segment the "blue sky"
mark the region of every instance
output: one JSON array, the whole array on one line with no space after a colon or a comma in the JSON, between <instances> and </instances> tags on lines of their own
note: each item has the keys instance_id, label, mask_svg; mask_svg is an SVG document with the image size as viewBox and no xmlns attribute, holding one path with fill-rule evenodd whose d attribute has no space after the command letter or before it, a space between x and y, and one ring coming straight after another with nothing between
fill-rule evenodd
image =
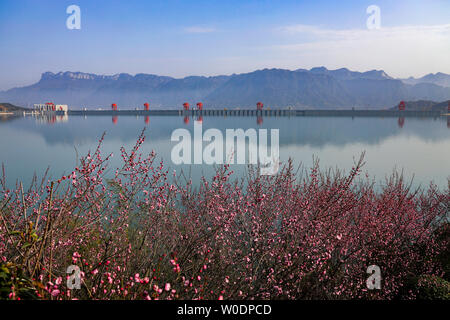
<instances>
[{"instance_id":1,"label":"blue sky","mask_svg":"<svg viewBox=\"0 0 450 320\"><path fill-rule=\"evenodd\" d=\"M132 73L149 73L179 77L190 75L210 75L240 73L265 68L298 69L324 65L329 68L347 67L353 70L383 69L394 77L420 76L432 72L450 72L450 0L398 0L394 1L362 0L336 1L322 0L310 1L268 0L264 1L228 0L217 1L175 0L126 1L102 0L0 0L0 90L33 83L38 80L42 72L77 71L101 74ZM66 25L66 8L73 3L81 8L81 30L67 30ZM381 11L381 30L368 30L366 26L368 5L378 5Z\"/></svg>"}]
</instances>

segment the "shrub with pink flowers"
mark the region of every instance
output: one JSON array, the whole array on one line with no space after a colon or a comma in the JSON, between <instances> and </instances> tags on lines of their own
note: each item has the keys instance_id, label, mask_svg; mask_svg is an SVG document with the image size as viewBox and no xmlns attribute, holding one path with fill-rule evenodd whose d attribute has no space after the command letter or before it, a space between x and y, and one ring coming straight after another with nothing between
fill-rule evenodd
<instances>
[{"instance_id":1,"label":"shrub with pink flowers","mask_svg":"<svg viewBox=\"0 0 450 320\"><path fill-rule=\"evenodd\" d=\"M103 157L101 150L102 138L97 149L80 160L80 165L69 174L54 181L44 179L39 183L37 178L26 191L20 183L15 190L8 190L3 178L0 197L0 270L9 270L0 272L1 298L11 299L265 299L419 299L425 289L438 282L440 296L447 297L443 291L448 290L449 202L449 189L441 191L433 183L425 190L413 192L400 175L393 175L380 189L367 177L361 177L362 158L347 175L339 171L321 171L317 162L308 170L298 172L289 161L275 176L260 176L258 168L249 167L246 177L236 177L227 165L220 167L211 179L203 178L197 187L189 180L183 182L157 161L154 153L144 157L139 151L145 139L142 134L132 150L121 149L123 166L111 172L108 166L109 156ZM369 290L366 285L367 269L371 265L379 265L382 278L380 290ZM74 275L66 271L69 266L79 267L80 289L70 287Z\"/></svg>"}]
</instances>

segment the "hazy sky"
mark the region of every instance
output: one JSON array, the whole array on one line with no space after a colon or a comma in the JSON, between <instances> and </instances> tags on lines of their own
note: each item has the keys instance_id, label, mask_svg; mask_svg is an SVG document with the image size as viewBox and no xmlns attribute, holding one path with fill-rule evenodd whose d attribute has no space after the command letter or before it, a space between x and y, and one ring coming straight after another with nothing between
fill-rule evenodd
<instances>
[{"instance_id":1,"label":"hazy sky","mask_svg":"<svg viewBox=\"0 0 450 320\"><path fill-rule=\"evenodd\" d=\"M270 1L216 0L149 0L145 1L83 0L0 0L0 90L29 84L38 81L42 72L77 71L101 74L132 73L149 73L179 77L190 75L210 75L240 73L265 68L309 68L322 65L333 69L343 67L360 71L382 69L394 77L422 76L428 73L443 72L450 74L450 0L369 0L326 0L304 1L276 0ZM81 30L68 30L66 8L73 3L81 8ZM381 29L368 30L366 26L367 15L366 10L369 5L377 5L381 10Z\"/></svg>"}]
</instances>

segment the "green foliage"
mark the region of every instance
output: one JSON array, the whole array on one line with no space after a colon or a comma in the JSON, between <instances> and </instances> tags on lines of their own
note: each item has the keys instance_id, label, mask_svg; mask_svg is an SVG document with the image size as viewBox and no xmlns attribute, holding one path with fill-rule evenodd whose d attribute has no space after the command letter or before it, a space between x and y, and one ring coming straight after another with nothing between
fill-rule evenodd
<instances>
[{"instance_id":1,"label":"green foliage","mask_svg":"<svg viewBox=\"0 0 450 320\"><path fill-rule=\"evenodd\" d=\"M16 230L9 233L11 234L8 234L12 237L17 237L17 241L15 244L16 247L20 247L22 251L34 245L38 242L42 240L38 235L36 232L36 230L33 225L33 222L30 221L26 226L25 230L21 231Z\"/></svg>"},{"instance_id":2,"label":"green foliage","mask_svg":"<svg viewBox=\"0 0 450 320\"><path fill-rule=\"evenodd\" d=\"M450 300L450 282L447 281L439 277L431 275L421 275L418 279L416 286L417 292L417 298L424 300Z\"/></svg>"},{"instance_id":3,"label":"green foliage","mask_svg":"<svg viewBox=\"0 0 450 320\"><path fill-rule=\"evenodd\" d=\"M23 300L24 299L30 300L39 299L39 295L38 292L43 291L44 287L41 283L32 280L25 276L23 270L17 266L12 263L0 264L0 300L13 299L17 300L19 299Z\"/></svg>"}]
</instances>

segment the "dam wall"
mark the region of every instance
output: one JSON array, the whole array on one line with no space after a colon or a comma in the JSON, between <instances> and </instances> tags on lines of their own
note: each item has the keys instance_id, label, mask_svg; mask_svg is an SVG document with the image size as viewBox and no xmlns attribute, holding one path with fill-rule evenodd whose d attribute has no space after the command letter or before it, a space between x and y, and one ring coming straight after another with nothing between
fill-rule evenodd
<instances>
[{"instance_id":1,"label":"dam wall","mask_svg":"<svg viewBox=\"0 0 450 320\"><path fill-rule=\"evenodd\" d=\"M66 115L77 116L164 116L270 116L314 116L337 117L341 116L348 117L438 117L445 114L439 111L410 111L388 110L274 110L257 110L235 109L231 110L223 109L195 110L158 110L153 110L69 110ZM59 111L55 111L56 114L63 114Z\"/></svg>"}]
</instances>

